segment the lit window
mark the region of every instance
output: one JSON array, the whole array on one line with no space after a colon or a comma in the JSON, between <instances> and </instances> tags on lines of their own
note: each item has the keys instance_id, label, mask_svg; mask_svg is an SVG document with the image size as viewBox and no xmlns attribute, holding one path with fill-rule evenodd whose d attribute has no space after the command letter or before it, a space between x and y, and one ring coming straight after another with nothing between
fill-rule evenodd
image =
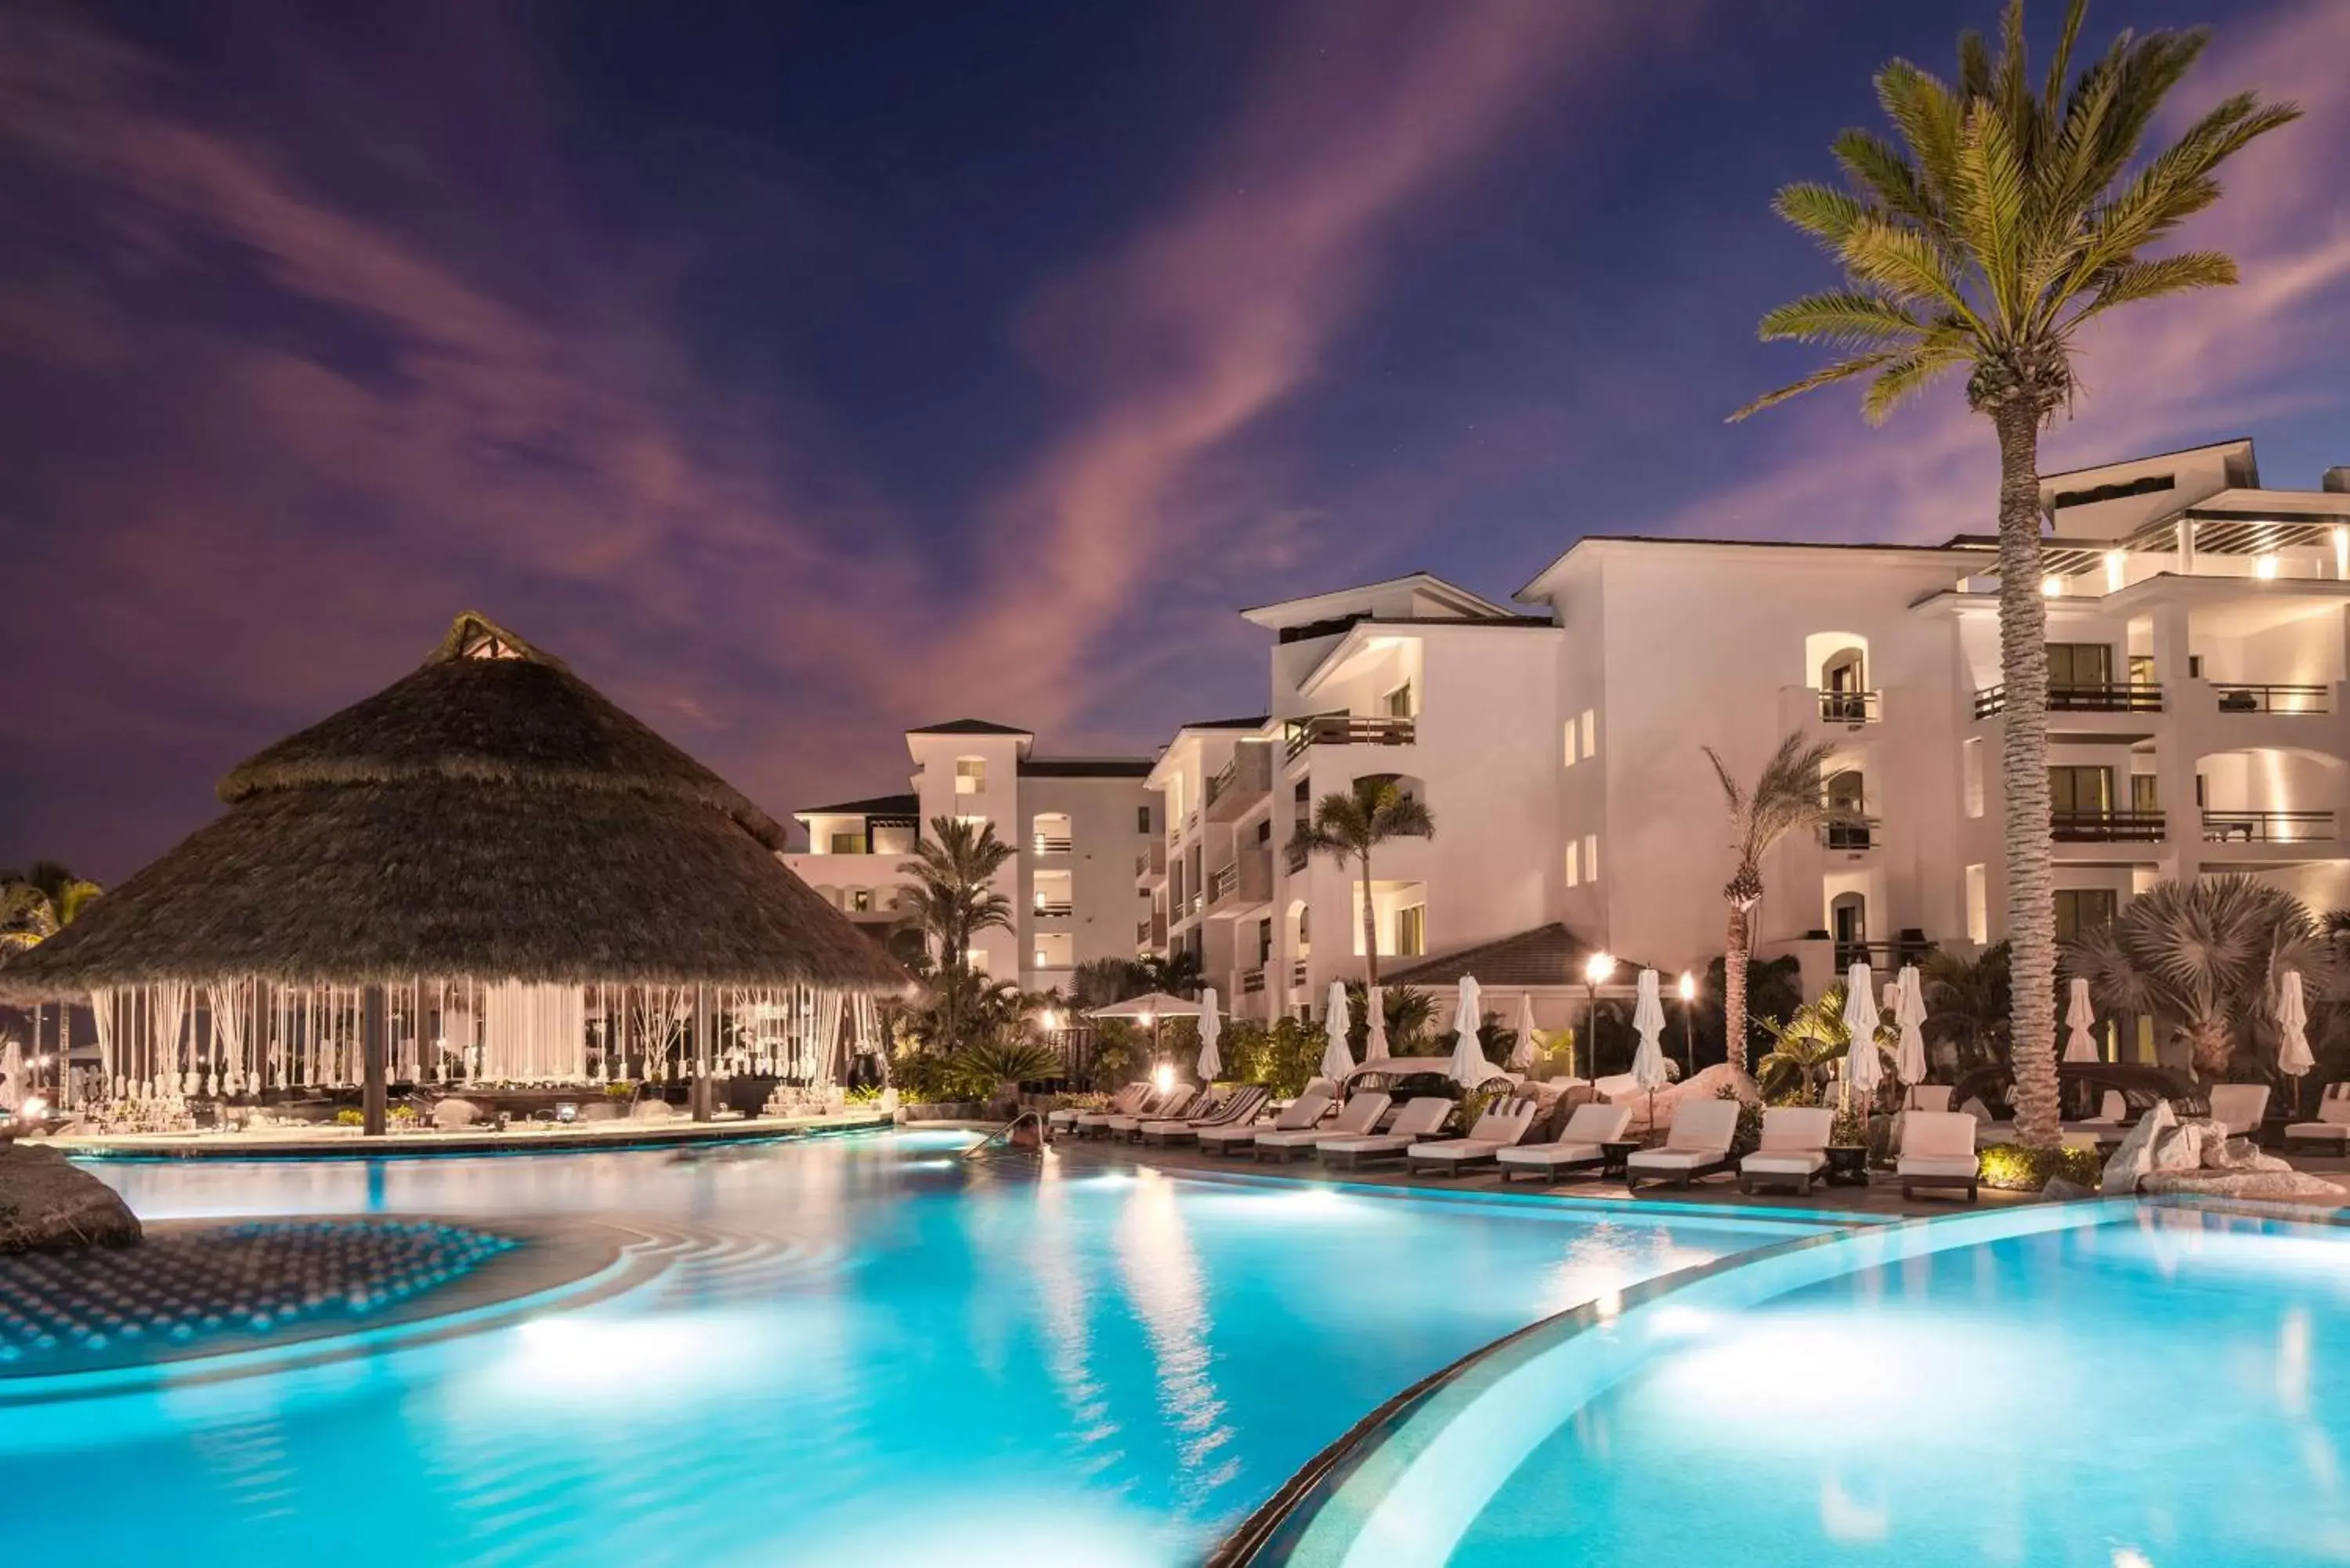
<instances>
[{"instance_id":1,"label":"lit window","mask_svg":"<svg viewBox=\"0 0 2350 1568\"><path fill-rule=\"evenodd\" d=\"M1564 745L1563 763L1565 766L1571 767L1577 762L1576 728L1575 722L1569 721L1564 727Z\"/></svg>"},{"instance_id":2,"label":"lit window","mask_svg":"<svg viewBox=\"0 0 2350 1568\"><path fill-rule=\"evenodd\" d=\"M1988 907L1986 867L1979 863L1967 866L1964 872L1967 932L1969 941L1980 945L1988 942Z\"/></svg>"},{"instance_id":3,"label":"lit window","mask_svg":"<svg viewBox=\"0 0 2350 1568\"><path fill-rule=\"evenodd\" d=\"M1580 842L1571 839L1565 846L1565 877L1566 884L1570 888L1580 885Z\"/></svg>"},{"instance_id":4,"label":"lit window","mask_svg":"<svg viewBox=\"0 0 2350 1568\"><path fill-rule=\"evenodd\" d=\"M1425 952L1425 905L1413 905L1398 909L1395 952L1399 956L1415 956Z\"/></svg>"},{"instance_id":5,"label":"lit window","mask_svg":"<svg viewBox=\"0 0 2350 1568\"><path fill-rule=\"evenodd\" d=\"M1580 719L1582 755L1588 758L1596 755L1596 716L1594 709L1586 709L1582 711Z\"/></svg>"},{"instance_id":6,"label":"lit window","mask_svg":"<svg viewBox=\"0 0 2350 1568\"><path fill-rule=\"evenodd\" d=\"M956 762L956 794L970 794L983 793L985 787L985 761L978 758L962 758Z\"/></svg>"},{"instance_id":7,"label":"lit window","mask_svg":"<svg viewBox=\"0 0 2350 1568\"><path fill-rule=\"evenodd\" d=\"M849 907L853 912L870 912L874 908L874 897L871 889L860 888L851 890Z\"/></svg>"},{"instance_id":8,"label":"lit window","mask_svg":"<svg viewBox=\"0 0 2350 1568\"><path fill-rule=\"evenodd\" d=\"M1965 815L1971 819L1983 816L1985 807L1983 754L1983 740L1979 737L1966 739L1962 744L1962 784Z\"/></svg>"},{"instance_id":9,"label":"lit window","mask_svg":"<svg viewBox=\"0 0 2350 1568\"><path fill-rule=\"evenodd\" d=\"M2255 576L2262 580L2275 579L2279 574L2279 557L2273 553L2263 553L2255 557Z\"/></svg>"},{"instance_id":10,"label":"lit window","mask_svg":"<svg viewBox=\"0 0 2350 1568\"><path fill-rule=\"evenodd\" d=\"M1599 853L1598 841L1596 835L1586 835L1583 841L1584 875L1587 880L1596 883L1599 878Z\"/></svg>"},{"instance_id":11,"label":"lit window","mask_svg":"<svg viewBox=\"0 0 2350 1568\"><path fill-rule=\"evenodd\" d=\"M1386 713L1389 718L1409 719L1415 716L1414 693L1412 682L1407 681L1386 694L1384 701Z\"/></svg>"},{"instance_id":12,"label":"lit window","mask_svg":"<svg viewBox=\"0 0 2350 1568\"><path fill-rule=\"evenodd\" d=\"M837 855L859 855L866 852L866 839L862 834L852 832L830 834L827 853Z\"/></svg>"}]
</instances>

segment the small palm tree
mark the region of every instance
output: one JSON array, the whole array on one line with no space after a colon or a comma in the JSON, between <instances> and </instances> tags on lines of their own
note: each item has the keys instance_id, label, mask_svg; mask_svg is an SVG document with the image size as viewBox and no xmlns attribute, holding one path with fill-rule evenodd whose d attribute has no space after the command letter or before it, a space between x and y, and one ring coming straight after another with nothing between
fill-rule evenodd
<instances>
[{"instance_id":1,"label":"small palm tree","mask_svg":"<svg viewBox=\"0 0 2350 1568\"><path fill-rule=\"evenodd\" d=\"M2152 1016L2186 1044L2197 1075L2208 1079L2224 1075L2240 1048L2256 1039L2272 1039L2277 978L2287 969L2300 972L2314 991L2328 990L2335 964L2333 947L2302 903L2288 892L2240 874L2159 883L2135 898L2116 919L2074 939L2065 949L2066 973L2088 980L2100 1007Z\"/></svg>"},{"instance_id":2,"label":"small palm tree","mask_svg":"<svg viewBox=\"0 0 2350 1568\"><path fill-rule=\"evenodd\" d=\"M2072 360L2080 328L2118 306L2237 281L2235 262L2215 250L2140 254L2218 199L2217 168L2253 140L2298 118L2298 109L2242 92L2226 99L2168 146L2141 161L2140 147L2166 99L2207 46L2207 31L2126 33L2068 83L2086 0L2070 0L2044 84L2035 89L2028 67L2022 0L2010 0L1996 60L1978 34L1963 36L1955 88L1905 60L1885 66L1875 83L1900 144L1853 129L1833 143L1849 189L1806 182L1784 187L1774 204L1781 216L1819 241L1846 273L1846 286L1773 309L1761 323L1762 337L1829 345L1845 358L1738 410L1733 419L1830 382L1867 379L1863 415L1878 423L1903 400L1951 370L1966 369L1968 404L1992 422L2000 452L1999 549L2007 872L2019 1141L2051 1149L2059 1142L2055 1046L2054 887L2046 738L2047 672L2037 456L2040 431L2077 393Z\"/></svg>"},{"instance_id":3,"label":"small palm tree","mask_svg":"<svg viewBox=\"0 0 2350 1568\"><path fill-rule=\"evenodd\" d=\"M2000 942L1968 959L1936 948L1919 964L1922 992L1928 1011L1925 1032L1929 1038L1951 1045L1961 1074L2007 1057L2012 994L2008 943Z\"/></svg>"},{"instance_id":4,"label":"small palm tree","mask_svg":"<svg viewBox=\"0 0 2350 1568\"><path fill-rule=\"evenodd\" d=\"M103 893L99 884L75 877L63 867L50 862L36 863L29 875L0 874L0 953L30 949L73 923Z\"/></svg>"},{"instance_id":5,"label":"small palm tree","mask_svg":"<svg viewBox=\"0 0 2350 1568\"><path fill-rule=\"evenodd\" d=\"M1764 891L1760 862L1784 834L1829 821L1837 814L1822 794L1820 771L1835 749L1833 742L1805 743L1800 732L1786 734L1751 786L1738 779L1712 747L1702 748L1715 769L1729 810L1731 847L1736 857L1733 875L1722 890L1729 910L1724 971L1724 1025L1728 1062L1739 1073L1746 1072L1748 1020L1746 985L1752 942L1751 914Z\"/></svg>"},{"instance_id":6,"label":"small palm tree","mask_svg":"<svg viewBox=\"0 0 2350 1568\"><path fill-rule=\"evenodd\" d=\"M1167 954L1153 954L1135 966L1139 983L1128 995L1152 991L1189 998L1195 997L1204 977L1200 955L1188 948L1178 948Z\"/></svg>"},{"instance_id":7,"label":"small palm tree","mask_svg":"<svg viewBox=\"0 0 2350 1568\"><path fill-rule=\"evenodd\" d=\"M1367 984L1378 984L1377 918L1372 897L1372 852L1378 846L1401 837L1432 837L1435 823L1426 804L1405 793L1391 775L1367 775L1356 779L1348 791L1329 793L1316 805L1311 821L1299 824L1291 841L1291 848L1326 855L1341 866L1359 868Z\"/></svg>"},{"instance_id":8,"label":"small palm tree","mask_svg":"<svg viewBox=\"0 0 2350 1568\"><path fill-rule=\"evenodd\" d=\"M931 836L920 844L915 859L902 863L899 868L915 878L906 901L936 950L941 994L941 1045L951 1050L961 1043L965 986L956 983L970 974L969 953L972 941L982 930L1013 929L1011 900L993 887L993 878L1013 857L1014 850L996 836L992 823L972 824L941 815L931 820Z\"/></svg>"},{"instance_id":9,"label":"small palm tree","mask_svg":"<svg viewBox=\"0 0 2350 1568\"><path fill-rule=\"evenodd\" d=\"M1783 1025L1766 1019L1762 1025L1774 1040L1774 1049L1757 1063L1757 1083L1768 1097L1815 1106L1832 1064L1847 1058L1854 1045L1845 1017L1846 988L1840 982L1826 988L1816 1000L1798 1007ZM1898 1036L1881 1018L1868 1045L1889 1059Z\"/></svg>"}]
</instances>

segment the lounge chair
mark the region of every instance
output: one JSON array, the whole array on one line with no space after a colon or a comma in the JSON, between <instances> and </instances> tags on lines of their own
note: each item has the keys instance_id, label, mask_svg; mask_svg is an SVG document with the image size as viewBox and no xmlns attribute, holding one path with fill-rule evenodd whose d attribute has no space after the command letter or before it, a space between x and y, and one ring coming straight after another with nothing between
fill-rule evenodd
<instances>
[{"instance_id":1,"label":"lounge chair","mask_svg":"<svg viewBox=\"0 0 2350 1568\"><path fill-rule=\"evenodd\" d=\"M1192 1141L1202 1130L1225 1126L1243 1126L1253 1120L1268 1098L1268 1091L1261 1085L1247 1085L1232 1089L1205 1115L1185 1119L1146 1122L1139 1128L1139 1140L1145 1144L1172 1145Z\"/></svg>"},{"instance_id":2,"label":"lounge chair","mask_svg":"<svg viewBox=\"0 0 2350 1568\"><path fill-rule=\"evenodd\" d=\"M1544 1143L1503 1147L1496 1156L1497 1165L1507 1179L1514 1180L1522 1174L1553 1180L1563 1171L1596 1169L1606 1162L1605 1144L1623 1140L1633 1111L1630 1106L1589 1102L1575 1107L1556 1139Z\"/></svg>"},{"instance_id":3,"label":"lounge chair","mask_svg":"<svg viewBox=\"0 0 2350 1568\"><path fill-rule=\"evenodd\" d=\"M1740 1106L1735 1100L1690 1100L1677 1106L1663 1147L1635 1151L1627 1162L1627 1192L1637 1192L1641 1180L1669 1181L1685 1189L1696 1179L1731 1168L1731 1149L1736 1133Z\"/></svg>"},{"instance_id":4,"label":"lounge chair","mask_svg":"<svg viewBox=\"0 0 2350 1568\"><path fill-rule=\"evenodd\" d=\"M1102 1136L1111 1116L1130 1114L1156 1104L1161 1096L1148 1083L1138 1081L1124 1085L1115 1092L1107 1106L1097 1110L1085 1110L1069 1113L1066 1127L1079 1138ZM1053 1116L1059 1117L1063 1113L1055 1112Z\"/></svg>"},{"instance_id":5,"label":"lounge chair","mask_svg":"<svg viewBox=\"0 0 2350 1568\"><path fill-rule=\"evenodd\" d=\"M2318 1106L2315 1120L2287 1125L2283 1131L2287 1148L2350 1150L2350 1083L2335 1083L2325 1087Z\"/></svg>"},{"instance_id":6,"label":"lounge chair","mask_svg":"<svg viewBox=\"0 0 2350 1568\"><path fill-rule=\"evenodd\" d=\"M1112 1116L1105 1125L1106 1135L1113 1140L1122 1137L1139 1143L1140 1127L1148 1122L1180 1121L1211 1114L1221 1099L1220 1092L1211 1087L1195 1089L1179 1086L1171 1095L1169 1102L1151 1111L1127 1116Z\"/></svg>"},{"instance_id":7,"label":"lounge chair","mask_svg":"<svg viewBox=\"0 0 2350 1568\"><path fill-rule=\"evenodd\" d=\"M2231 1137L2251 1137L2256 1134L2264 1117L2271 1092L2268 1085L2228 1083L2212 1085L2209 1096L2211 1118L2220 1121Z\"/></svg>"},{"instance_id":8,"label":"lounge chair","mask_svg":"<svg viewBox=\"0 0 2350 1568\"><path fill-rule=\"evenodd\" d=\"M1298 1128L1278 1128L1260 1133L1253 1144L1254 1156L1260 1162L1272 1155L1285 1164L1296 1152L1312 1153L1321 1141L1333 1138L1366 1136L1373 1132L1392 1101L1386 1092L1367 1090L1357 1094L1344 1105L1335 1121L1326 1127L1311 1125Z\"/></svg>"},{"instance_id":9,"label":"lounge chair","mask_svg":"<svg viewBox=\"0 0 2350 1568\"><path fill-rule=\"evenodd\" d=\"M1249 1148L1262 1137L1271 1132L1302 1130L1315 1127L1327 1108L1329 1096L1322 1091L1310 1089L1282 1110L1274 1122L1205 1127L1197 1132L1197 1142L1203 1153L1217 1155Z\"/></svg>"},{"instance_id":10,"label":"lounge chair","mask_svg":"<svg viewBox=\"0 0 2350 1568\"><path fill-rule=\"evenodd\" d=\"M1771 1107L1764 1111L1759 1147L1740 1162L1738 1182L1741 1192L1752 1193L1757 1185L1794 1182L1799 1194L1807 1194L1812 1181L1826 1166L1825 1147L1832 1135L1835 1113L1827 1107Z\"/></svg>"},{"instance_id":11,"label":"lounge chair","mask_svg":"<svg viewBox=\"0 0 2350 1568\"><path fill-rule=\"evenodd\" d=\"M1968 1201L1975 1201L1979 1195L1980 1162L1975 1147L1977 1119L1964 1112L1908 1112L1903 1116L1897 1174L1905 1200L1913 1198L1917 1189L1964 1189Z\"/></svg>"},{"instance_id":12,"label":"lounge chair","mask_svg":"<svg viewBox=\"0 0 2350 1568\"><path fill-rule=\"evenodd\" d=\"M1440 1096L1418 1096L1408 1102L1384 1133L1327 1138L1316 1143L1316 1155L1334 1168L1350 1168L1373 1160L1402 1158L1414 1144L1435 1137L1453 1110L1454 1101Z\"/></svg>"},{"instance_id":13,"label":"lounge chair","mask_svg":"<svg viewBox=\"0 0 2350 1568\"><path fill-rule=\"evenodd\" d=\"M1501 1099L1487 1108L1466 1136L1457 1138L1419 1142L1405 1150L1409 1168L1457 1175L1467 1169L1492 1163L1501 1149L1521 1142L1534 1122L1540 1106L1532 1099L1512 1097Z\"/></svg>"},{"instance_id":14,"label":"lounge chair","mask_svg":"<svg viewBox=\"0 0 2350 1568\"><path fill-rule=\"evenodd\" d=\"M1939 1112L1950 1110L1952 1086L1948 1085L1919 1084L1912 1086L1909 1091L1909 1108Z\"/></svg>"}]
</instances>

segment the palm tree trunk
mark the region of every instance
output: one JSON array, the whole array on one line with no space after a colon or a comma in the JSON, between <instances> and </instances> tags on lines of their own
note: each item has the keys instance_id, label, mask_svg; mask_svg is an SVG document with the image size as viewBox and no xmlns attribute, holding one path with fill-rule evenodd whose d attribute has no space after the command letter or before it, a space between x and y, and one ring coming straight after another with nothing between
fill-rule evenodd
<instances>
[{"instance_id":1,"label":"palm tree trunk","mask_svg":"<svg viewBox=\"0 0 2350 1568\"><path fill-rule=\"evenodd\" d=\"M1999 556L2003 729L2004 832L2007 866L2006 926L2011 947L2012 1047L2018 1140L2027 1147L2055 1148L2060 1142L2054 993L2055 965L2051 809L2047 759L2047 660L2041 544L2041 510L2036 469L2039 415L2029 399L2018 398L1993 410L2002 462Z\"/></svg>"},{"instance_id":2,"label":"palm tree trunk","mask_svg":"<svg viewBox=\"0 0 2350 1568\"><path fill-rule=\"evenodd\" d=\"M1372 898L1372 884L1370 858L1367 849L1360 857L1362 894L1362 921L1367 960L1367 988L1378 985L1377 939L1377 919Z\"/></svg>"},{"instance_id":3,"label":"palm tree trunk","mask_svg":"<svg viewBox=\"0 0 2350 1568\"><path fill-rule=\"evenodd\" d=\"M1748 1072L1747 978L1750 929L1747 909L1733 902L1730 907L1725 947L1724 1013L1726 1058L1730 1065L1742 1075Z\"/></svg>"}]
</instances>

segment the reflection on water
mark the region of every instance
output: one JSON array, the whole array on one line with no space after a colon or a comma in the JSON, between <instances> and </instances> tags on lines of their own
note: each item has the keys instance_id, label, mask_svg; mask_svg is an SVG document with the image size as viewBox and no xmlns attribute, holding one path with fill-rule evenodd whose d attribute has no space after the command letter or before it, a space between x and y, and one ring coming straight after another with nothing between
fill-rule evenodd
<instances>
[{"instance_id":1,"label":"reflection on water","mask_svg":"<svg viewBox=\"0 0 2350 1568\"><path fill-rule=\"evenodd\" d=\"M0 1469L16 1499L86 1498L102 1474L105 1507L74 1507L53 1542L73 1563L650 1564L810 1562L1137 1565L1186 1561L1369 1407L1422 1375L1536 1317L1664 1270L1787 1237L1785 1225L1361 1195L1079 1168L962 1163L961 1135L897 1135L730 1149L322 1164L102 1166L144 1218L360 1211L632 1217L664 1238L660 1271L622 1295L510 1327L264 1376L7 1410L0 1424Z\"/></svg>"},{"instance_id":2,"label":"reflection on water","mask_svg":"<svg viewBox=\"0 0 2350 1568\"><path fill-rule=\"evenodd\" d=\"M2187 1568L2350 1563L2350 1514L2337 1456L2350 1431L2350 1231L2152 1209L2117 1221L1918 1256L1801 1290L1743 1314L1712 1319L1703 1333L1599 1396L1524 1462L1490 1502L1451 1562L1467 1568L1593 1561L1638 1565L1735 1561L1749 1568L1814 1568L1824 1563L1939 1568L1990 1563L2051 1568Z\"/></svg>"}]
</instances>

